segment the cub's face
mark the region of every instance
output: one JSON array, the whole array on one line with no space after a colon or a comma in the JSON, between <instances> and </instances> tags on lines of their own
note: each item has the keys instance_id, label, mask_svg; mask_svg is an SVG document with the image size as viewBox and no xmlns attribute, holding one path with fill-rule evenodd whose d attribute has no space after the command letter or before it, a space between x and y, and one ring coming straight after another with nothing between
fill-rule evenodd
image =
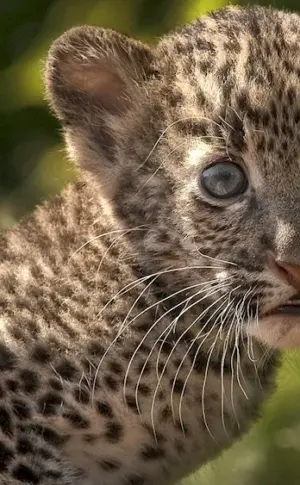
<instances>
[{"instance_id":1,"label":"cub's face","mask_svg":"<svg viewBox=\"0 0 300 485\"><path fill-rule=\"evenodd\" d=\"M97 199L98 193L110 203L136 254L136 260L146 273L160 274L166 291L198 298L201 311L210 308L197 323L200 327L208 316L224 330L239 325L241 332L255 335L270 345L282 347L300 344L298 307L276 309L298 293L300 286L300 105L300 16L261 8L229 8L212 14L165 38L153 49L112 31L89 27L77 28L65 34L55 42L50 52L46 72L46 84L52 107L64 126L67 144L72 157L81 167Z\"/></svg>"}]
</instances>

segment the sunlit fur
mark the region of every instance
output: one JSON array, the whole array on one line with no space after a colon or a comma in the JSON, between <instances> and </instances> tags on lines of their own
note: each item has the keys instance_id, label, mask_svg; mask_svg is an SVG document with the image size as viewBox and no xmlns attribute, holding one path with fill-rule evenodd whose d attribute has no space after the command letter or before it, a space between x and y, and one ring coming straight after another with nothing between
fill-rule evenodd
<instances>
[{"instance_id":1,"label":"sunlit fur","mask_svg":"<svg viewBox=\"0 0 300 485\"><path fill-rule=\"evenodd\" d=\"M283 323L268 313L296 293L267 268L266 251L271 249L283 261L300 264L300 169L298 148L300 141L300 16L262 8L245 9L232 7L211 14L163 38L153 49L112 31L91 27L76 28L63 35L51 47L45 71L46 92L53 111L62 124L69 155L79 168L80 180L1 237L0 292L1 315L0 338L0 482L4 485L38 484L43 485L146 485L173 483L208 461L243 433L258 415L261 404L272 388L278 355L272 346L281 347L299 338L296 324L282 333ZM211 199L202 189L199 180L203 167L228 159L242 166L249 180L249 189L240 197L231 201Z\"/></svg>"}]
</instances>

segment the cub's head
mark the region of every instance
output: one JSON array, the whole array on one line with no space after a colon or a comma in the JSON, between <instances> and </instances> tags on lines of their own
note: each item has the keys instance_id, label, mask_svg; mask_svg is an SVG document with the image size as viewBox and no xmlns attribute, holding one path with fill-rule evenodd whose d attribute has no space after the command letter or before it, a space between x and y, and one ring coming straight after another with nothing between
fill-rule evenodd
<instances>
[{"instance_id":1,"label":"cub's head","mask_svg":"<svg viewBox=\"0 0 300 485\"><path fill-rule=\"evenodd\" d=\"M300 344L300 313L298 305L278 308L299 292L300 283L300 16L262 8L245 9L233 7L215 12L162 39L156 47L151 48L116 32L95 27L74 28L58 39L51 48L46 68L46 87L51 106L64 127L66 141L70 155L80 167L97 201L100 196L110 203L115 216L136 251L136 261L146 273L160 274L166 292L192 296L206 305L198 324L209 318L222 329L238 327L241 332L255 335L270 345L282 347Z\"/></svg>"}]
</instances>

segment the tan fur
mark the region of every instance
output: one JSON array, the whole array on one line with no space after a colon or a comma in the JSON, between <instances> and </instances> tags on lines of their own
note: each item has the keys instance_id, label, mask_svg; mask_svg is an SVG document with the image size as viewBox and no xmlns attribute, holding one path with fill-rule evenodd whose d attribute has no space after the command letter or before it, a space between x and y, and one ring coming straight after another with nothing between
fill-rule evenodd
<instances>
[{"instance_id":1,"label":"tan fur","mask_svg":"<svg viewBox=\"0 0 300 485\"><path fill-rule=\"evenodd\" d=\"M78 182L41 207L1 238L0 289L0 485L148 485L173 483L209 461L242 434L259 415L260 405L272 389L278 357L277 351L265 351L299 342L298 323L270 315L274 309L295 294L295 289L275 274L268 264L267 251L289 264L300 263L300 166L299 162L300 124L300 17L270 9L230 7L202 18L162 39L154 49L112 31L94 27L73 28L52 44L45 71L46 93L54 112L62 124L69 154L80 170ZM210 196L204 188L201 176L208 167L225 162L239 166L249 181L245 191L229 200Z\"/></svg>"}]
</instances>

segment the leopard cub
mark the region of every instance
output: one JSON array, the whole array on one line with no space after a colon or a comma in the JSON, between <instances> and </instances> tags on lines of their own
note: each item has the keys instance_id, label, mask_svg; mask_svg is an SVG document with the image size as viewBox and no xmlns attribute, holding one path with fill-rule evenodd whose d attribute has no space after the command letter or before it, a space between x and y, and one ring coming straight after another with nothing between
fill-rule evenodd
<instances>
[{"instance_id":1,"label":"leopard cub","mask_svg":"<svg viewBox=\"0 0 300 485\"><path fill-rule=\"evenodd\" d=\"M246 431L273 385L279 349L300 345L298 292L300 287L300 16L270 9L230 7L210 14L163 38L153 49L114 31L89 26L72 29L53 43L45 69L46 92L52 108L62 126L69 155L79 169L78 180L1 237L0 290L1 319L0 332L0 485L147 485L175 483L212 458Z\"/></svg>"}]
</instances>

